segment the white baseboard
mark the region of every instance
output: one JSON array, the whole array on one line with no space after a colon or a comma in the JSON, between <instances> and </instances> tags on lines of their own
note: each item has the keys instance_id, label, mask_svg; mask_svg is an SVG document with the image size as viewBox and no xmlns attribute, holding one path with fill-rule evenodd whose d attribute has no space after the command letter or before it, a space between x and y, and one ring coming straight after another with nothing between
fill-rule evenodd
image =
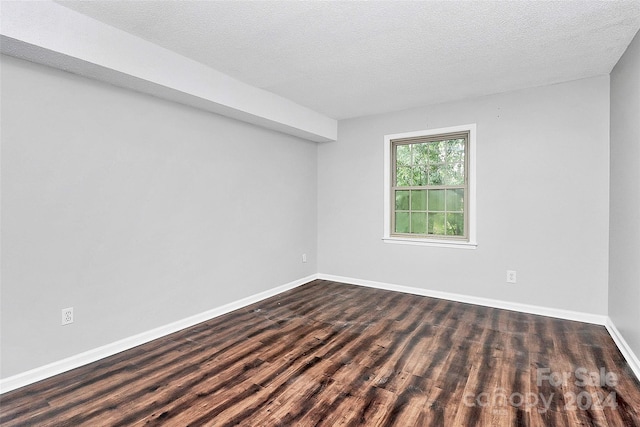
<instances>
[{"instance_id":1,"label":"white baseboard","mask_svg":"<svg viewBox=\"0 0 640 427\"><path fill-rule=\"evenodd\" d=\"M372 281L332 275L323 274L319 274L317 278L321 279L353 284L375 288L431 297L459 302L509 310L532 314L547 316L557 318L601 325L605 325L607 316L546 307L499 300L445 292Z\"/></svg>"},{"instance_id":2,"label":"white baseboard","mask_svg":"<svg viewBox=\"0 0 640 427\"><path fill-rule=\"evenodd\" d=\"M633 371L638 379L640 380L640 361L636 354L635 354L613 322L610 318L607 318L605 326L614 341L622 354Z\"/></svg>"},{"instance_id":3,"label":"white baseboard","mask_svg":"<svg viewBox=\"0 0 640 427\"><path fill-rule=\"evenodd\" d=\"M442 299L552 317L601 325L605 326L636 376L640 379L640 362L608 316L531 305L425 289L326 274L314 274L207 311L137 335L120 340L10 377L0 379L0 394L13 390L99 360L167 335L249 305L317 279L327 280Z\"/></svg>"},{"instance_id":4,"label":"white baseboard","mask_svg":"<svg viewBox=\"0 0 640 427\"><path fill-rule=\"evenodd\" d=\"M110 356L175 332L241 308L299 286L316 279L318 275L314 274L233 302L224 305L190 317L99 347L25 372L9 377L0 379L0 394L22 387Z\"/></svg>"},{"instance_id":5,"label":"white baseboard","mask_svg":"<svg viewBox=\"0 0 640 427\"><path fill-rule=\"evenodd\" d=\"M626 342L609 317L605 315L597 315L588 313L531 305L465 295L385 283L326 274L319 274L318 279L327 280L375 288L419 295L478 305L552 317L561 319L577 321L605 326L612 338L636 376L640 381L640 362L638 358Z\"/></svg>"}]
</instances>

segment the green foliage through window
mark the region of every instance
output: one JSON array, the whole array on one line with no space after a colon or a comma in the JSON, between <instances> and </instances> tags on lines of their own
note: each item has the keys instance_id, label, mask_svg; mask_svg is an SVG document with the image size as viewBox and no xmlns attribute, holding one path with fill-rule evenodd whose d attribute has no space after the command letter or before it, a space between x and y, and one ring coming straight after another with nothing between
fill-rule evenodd
<instances>
[{"instance_id":1,"label":"green foliage through window","mask_svg":"<svg viewBox=\"0 0 640 427\"><path fill-rule=\"evenodd\" d=\"M465 223L465 197L467 190L466 166L468 141L468 134L443 135L442 137L425 140L405 140L393 141L393 195L395 202L392 229L394 233L418 236L432 236L450 238L462 238L466 236Z\"/></svg>"}]
</instances>

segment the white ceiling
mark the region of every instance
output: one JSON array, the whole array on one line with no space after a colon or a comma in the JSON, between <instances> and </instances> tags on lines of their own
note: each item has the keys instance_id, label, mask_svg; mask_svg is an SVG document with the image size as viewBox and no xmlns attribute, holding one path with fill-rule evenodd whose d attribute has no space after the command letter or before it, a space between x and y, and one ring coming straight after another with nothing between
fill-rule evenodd
<instances>
[{"instance_id":1,"label":"white ceiling","mask_svg":"<svg viewBox=\"0 0 640 427\"><path fill-rule=\"evenodd\" d=\"M572 80L609 73L640 27L640 0L624 1L505 2L421 1L404 2L304 1L253 2L235 1L58 1L62 5L204 64L254 86L270 91L336 119L381 113L458 99Z\"/></svg>"}]
</instances>

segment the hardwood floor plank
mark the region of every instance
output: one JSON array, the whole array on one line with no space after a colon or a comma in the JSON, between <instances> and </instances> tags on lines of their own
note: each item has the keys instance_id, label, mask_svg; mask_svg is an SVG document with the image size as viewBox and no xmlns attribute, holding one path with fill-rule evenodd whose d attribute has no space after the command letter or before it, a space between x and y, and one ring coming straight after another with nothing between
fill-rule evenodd
<instances>
[{"instance_id":1,"label":"hardwood floor plank","mask_svg":"<svg viewBox=\"0 0 640 427\"><path fill-rule=\"evenodd\" d=\"M265 300L94 363L0 396L0 426L48 425L79 426L290 426L559 426L640 426L640 384L605 329L599 326L321 280L317 280Z\"/></svg>"}]
</instances>

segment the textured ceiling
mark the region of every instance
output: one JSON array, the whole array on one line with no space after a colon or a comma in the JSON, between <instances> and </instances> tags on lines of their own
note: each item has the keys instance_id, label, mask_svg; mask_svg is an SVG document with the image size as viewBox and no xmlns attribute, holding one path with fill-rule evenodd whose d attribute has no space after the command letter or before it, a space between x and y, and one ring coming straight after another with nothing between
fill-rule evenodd
<instances>
[{"instance_id":1,"label":"textured ceiling","mask_svg":"<svg viewBox=\"0 0 640 427\"><path fill-rule=\"evenodd\" d=\"M458 99L571 80L609 73L640 27L640 0L625 1L507 2L417 1L350 2L312 1L308 2L180 1L62 1L58 3L200 62L254 86L265 89L337 119L387 112Z\"/></svg>"}]
</instances>

